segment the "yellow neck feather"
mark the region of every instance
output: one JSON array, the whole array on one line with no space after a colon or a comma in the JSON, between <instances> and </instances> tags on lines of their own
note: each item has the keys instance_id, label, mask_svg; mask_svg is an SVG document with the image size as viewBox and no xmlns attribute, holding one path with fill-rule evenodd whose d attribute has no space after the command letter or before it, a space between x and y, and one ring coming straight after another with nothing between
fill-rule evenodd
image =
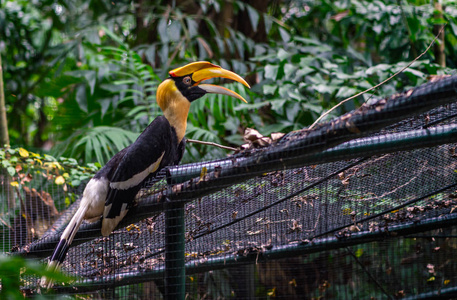
<instances>
[{"instance_id":1,"label":"yellow neck feather","mask_svg":"<svg viewBox=\"0 0 457 300\"><path fill-rule=\"evenodd\" d=\"M178 144L182 140L185 134L186 129L187 125L187 119L190 106L190 102L185 98L177 88L173 80L167 79L158 86L156 99L159 106L162 110L165 116L169 122L171 126L175 128L178 140Z\"/></svg>"}]
</instances>

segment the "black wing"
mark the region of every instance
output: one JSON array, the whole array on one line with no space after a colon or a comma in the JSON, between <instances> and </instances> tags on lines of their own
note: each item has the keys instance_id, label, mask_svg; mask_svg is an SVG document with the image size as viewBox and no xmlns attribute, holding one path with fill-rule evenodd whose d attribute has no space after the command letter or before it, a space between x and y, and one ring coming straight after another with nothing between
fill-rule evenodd
<instances>
[{"instance_id":1,"label":"black wing","mask_svg":"<svg viewBox=\"0 0 457 300\"><path fill-rule=\"evenodd\" d=\"M176 152L175 158L174 156L172 165L178 165L182 159L183 156L185 151L186 142L186 138L183 138L181 142L179 144ZM172 127L172 129L174 133L174 129Z\"/></svg>"},{"instance_id":2,"label":"black wing","mask_svg":"<svg viewBox=\"0 0 457 300\"><path fill-rule=\"evenodd\" d=\"M105 204L104 219L102 227L102 234L107 235L114 229L127 212L133 202L135 196L139 190L143 182L150 174L154 174L163 167L174 163L177 156L183 156L177 154L177 138L174 130L165 117L159 116L152 122L148 126L132 145L128 147L112 174L108 173L107 176L110 182L110 186Z\"/></svg>"}]
</instances>

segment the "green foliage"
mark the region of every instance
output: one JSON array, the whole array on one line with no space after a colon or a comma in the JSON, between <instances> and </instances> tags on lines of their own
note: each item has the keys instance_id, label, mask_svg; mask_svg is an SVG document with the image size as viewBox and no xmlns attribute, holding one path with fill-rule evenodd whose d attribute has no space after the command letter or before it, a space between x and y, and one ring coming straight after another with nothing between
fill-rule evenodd
<instances>
[{"instance_id":1,"label":"green foliage","mask_svg":"<svg viewBox=\"0 0 457 300\"><path fill-rule=\"evenodd\" d=\"M5 242L0 245L0 252L7 252L15 245L13 241L9 242L12 232L17 224L17 220L22 218L31 222L36 221L36 214L42 213L42 205L48 207L50 211L54 209L60 210L74 202L81 191L79 188L81 184L88 181L101 167L99 163L90 163L85 166L79 165L76 159L60 157L56 158L47 154L41 155L22 148L0 148L0 165L2 178L7 178L0 187L0 203L5 203L0 210L0 238ZM43 233L38 230L34 232L28 232L29 241ZM34 224L35 226L27 227L39 229L40 225ZM18 196L8 198L12 194ZM6 171L9 176L4 177ZM15 198L15 203L10 202Z\"/></svg>"},{"instance_id":2,"label":"green foliage","mask_svg":"<svg viewBox=\"0 0 457 300\"><path fill-rule=\"evenodd\" d=\"M246 77L253 87L249 92L236 82L224 85L242 95L250 102L245 104L235 99L219 95L208 95L192 104L187 131L188 138L235 146L243 143L242 135L246 127L254 127L264 135L277 131L287 132L308 126L324 112L344 99L379 83L404 67L426 49L436 34L434 26L447 22L444 39L447 68L435 64L437 53L433 48L404 72L374 91L354 99L332 113L332 117L353 109L372 97L385 97L426 82L428 75L455 73L457 58L457 16L456 1L444 0L443 18L438 17L430 1L416 0L411 1L385 0L355 1L306 0L296 1L141 1L113 1L57 0L11 1L0 2L0 52L2 56L10 137L13 148L0 149L0 165L12 178L11 185L20 188L34 179L61 188L78 186L99 170L100 164L79 165L96 161L103 164L115 153L130 144L147 125L160 113L155 100L157 84L167 76L168 70L192 61L209 60ZM1 298L20 297L21 273L25 268L39 276L45 275L43 270L24 261L0 258ZM188 144L184 163L225 157L227 151L207 146ZM9 217L20 215L18 210L14 212L1 212L1 220L8 224ZM262 291L264 297L274 297L274 290ZM343 207L342 214L350 213L353 204ZM357 257L365 254L354 248ZM73 198L66 192L67 203ZM362 215L364 211L360 208L356 213ZM228 289L224 286L224 294L228 296ZM226 274L215 274L222 278Z\"/></svg>"},{"instance_id":3,"label":"green foliage","mask_svg":"<svg viewBox=\"0 0 457 300\"><path fill-rule=\"evenodd\" d=\"M446 47L447 63L455 69L455 53L454 48L456 35L455 28L457 13L455 6L455 1L443 1L443 19L435 18L433 4L427 1L398 1L394 0L376 1L325 1L305 1L305 9L299 9L299 2L291 2L286 21L292 30L292 35L305 36L322 41L333 47L349 50L370 66L380 63L390 63L414 59L427 47L434 38L433 25L449 23L445 31ZM433 57L433 53L428 54Z\"/></svg>"},{"instance_id":4,"label":"green foliage","mask_svg":"<svg viewBox=\"0 0 457 300\"><path fill-rule=\"evenodd\" d=\"M276 122L263 127L258 127L263 134L268 134L274 131L287 131L300 129L312 123L322 113L346 98L372 87L386 79L404 67L419 54L418 49L422 51L432 42L434 35L429 28L433 21L433 10L429 4L399 6L396 1L373 1L369 3L362 3L358 1L318 1L305 1L305 10L301 9L297 3L291 3L288 12L284 17L291 30L280 28L279 33L282 39L281 48L267 47L262 55L252 59L258 63L259 84L254 87L255 91L264 97L247 106L253 109L260 108L268 112L268 118L273 117ZM376 90L346 104L338 111L334 111L330 117L352 110L371 97L385 97L426 82L428 74L437 74L450 73L449 69L442 68L432 62L433 57L426 55L424 59L417 61L409 68ZM447 9L445 15L448 20L455 20L456 10ZM451 32L446 39L454 39L455 33ZM455 53L449 48L450 57L455 57ZM412 32L408 38L408 29ZM402 23L404 17L408 22Z\"/></svg>"},{"instance_id":5,"label":"green foliage","mask_svg":"<svg viewBox=\"0 0 457 300\"><path fill-rule=\"evenodd\" d=\"M0 201L8 201L4 197L8 197L7 189L16 189L21 192L24 186L37 189L38 191L47 190L60 190L64 192L63 199L52 199L57 203L61 203L64 201L68 205L76 199L75 191L81 183L89 180L101 167L99 163L90 163L85 166L80 166L75 158L57 158L46 154L42 155L29 151L23 148L0 148L0 167L4 169L10 175L10 180L4 181L10 185L10 187L0 186ZM15 211L11 206L8 211L8 205L3 205L4 210L0 212L0 218L3 225L11 226L11 222L10 217L18 215L19 211ZM22 207L21 198L17 197L15 207ZM1 246L8 248L7 244Z\"/></svg>"},{"instance_id":6,"label":"green foliage","mask_svg":"<svg viewBox=\"0 0 457 300\"><path fill-rule=\"evenodd\" d=\"M9 300L18 299L25 299L25 292L21 291L20 287L26 283L28 277L33 276L40 277L45 276L56 281L68 283L73 279L59 272L47 270L45 265L38 263L34 261L15 256L10 256L0 255L0 275L1 281L0 298ZM37 299L41 299L45 297L34 297Z\"/></svg>"},{"instance_id":7,"label":"green foliage","mask_svg":"<svg viewBox=\"0 0 457 300\"><path fill-rule=\"evenodd\" d=\"M386 79L406 66L408 62L400 62L392 64L379 64L371 67L349 53L342 55L335 50L314 40L295 37L284 48L272 53L256 58L264 67L260 67L258 73L263 80L256 86L256 91L261 92L264 96L263 100L245 106L251 108L255 108L261 105L268 108L276 120L283 120L264 128L260 131L265 134L269 134L274 131L288 131L300 129L311 123L325 111L346 98L359 93ZM407 89L424 83L428 74L438 72L439 67L427 60L419 60L401 74L382 86L373 93L367 93L352 103L347 103L341 113L353 109L371 97L386 97L395 93L400 90Z\"/></svg>"},{"instance_id":8,"label":"green foliage","mask_svg":"<svg viewBox=\"0 0 457 300\"><path fill-rule=\"evenodd\" d=\"M85 166L80 166L74 158L67 158L61 157L57 159L50 155L45 154L41 155L27 150L23 148L0 148L0 159L1 165L9 174L12 178L10 185L19 187L23 184L30 182L37 176L42 175L42 180L46 180L60 186L68 184L71 187L77 187L83 181L90 179L100 168L100 164L96 163L92 163Z\"/></svg>"},{"instance_id":9,"label":"green foliage","mask_svg":"<svg viewBox=\"0 0 457 300\"><path fill-rule=\"evenodd\" d=\"M228 96L215 94L208 94L203 98L194 102L191 106L186 137L192 139L199 140L221 144L239 145L243 143L242 136L243 132L240 129L243 123L251 122L252 118L244 104L239 100ZM228 151L210 146L195 145L191 145L191 147L187 147L188 152L184 158L184 162L189 161L211 160L225 156ZM253 94L248 91L238 83L225 84L225 87L238 93L246 99L250 99Z\"/></svg>"},{"instance_id":10,"label":"green foliage","mask_svg":"<svg viewBox=\"0 0 457 300\"><path fill-rule=\"evenodd\" d=\"M9 128L12 144L39 148L51 146L53 156L70 156L80 161L105 163L112 155L130 143L160 111L155 102L156 87L171 68L196 60L209 60L246 77L253 87L247 97L249 104L242 104L223 96L206 96L192 105L187 137L236 146L243 142L242 135L246 127L254 127L263 134L300 129L309 125L320 115L344 99L375 85L393 74L415 58L430 44L436 33L434 26L448 22L445 32L445 50L447 69L434 64L436 52L431 50L410 68L373 92L357 98L334 111L330 117L352 110L371 97L384 97L425 82L430 74L451 74L456 62L457 29L455 1L443 1L443 17L439 18L429 1L327 1L232 1L178 1L170 4L152 0L144 1L140 4L122 1L75 1L61 0L54 2L43 0L32 3L25 1L6 1L1 4L0 31L6 38L0 49L4 58L4 64ZM206 160L224 156L227 151L189 143L184 161ZM245 88L231 83L230 88L246 93Z\"/></svg>"},{"instance_id":11,"label":"green foliage","mask_svg":"<svg viewBox=\"0 0 457 300\"><path fill-rule=\"evenodd\" d=\"M155 94L158 82L157 77L150 66L142 62L141 57L134 51L130 50L126 44L121 43L118 48L112 47L98 47L93 44L85 43L87 58L82 70L68 72L64 75L73 77L63 89L73 90L71 96L75 101L63 103L60 108L65 112L76 108L80 113L72 115L62 114L67 120L66 127L61 128L60 133L65 140L52 151L57 155L69 156L89 162L94 160L104 164L116 153L132 143L138 135L158 114L159 110L155 100ZM120 42L119 38L107 29L102 29L113 41ZM71 122L67 121L73 116L76 118Z\"/></svg>"}]
</instances>

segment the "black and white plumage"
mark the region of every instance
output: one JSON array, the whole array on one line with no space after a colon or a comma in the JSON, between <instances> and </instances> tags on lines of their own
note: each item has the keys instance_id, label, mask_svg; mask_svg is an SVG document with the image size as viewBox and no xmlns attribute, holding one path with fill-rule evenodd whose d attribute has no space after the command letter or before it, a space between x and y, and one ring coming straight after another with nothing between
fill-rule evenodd
<instances>
[{"instance_id":1,"label":"black and white plumage","mask_svg":"<svg viewBox=\"0 0 457 300\"><path fill-rule=\"evenodd\" d=\"M148 178L152 177L165 166L176 165L181 161L184 152L185 144L185 138L178 142L175 130L164 116L159 116L152 122L149 125L133 144L126 148L124 155L120 154L119 158L113 157L114 161L114 167L108 167L106 171L101 170L93 179L104 182L106 178L109 184L103 215L102 230L102 235L107 236L112 232L125 215L132 204L135 196L138 192L142 183ZM107 167L111 164L108 162Z\"/></svg>"},{"instance_id":2,"label":"black and white plumage","mask_svg":"<svg viewBox=\"0 0 457 300\"><path fill-rule=\"evenodd\" d=\"M63 262L76 233L84 220L95 221L103 216L101 234L106 237L112 232L127 213L134 202L135 197L145 180L152 177L165 166L176 165L181 161L185 147L184 135L186 128L190 103L208 93L216 93L229 95L245 101L240 95L225 88L206 84L197 85L202 81L210 78L219 77L229 78L249 86L241 77L234 73L207 62L196 62L174 70L170 71L170 77L160 84L157 91L157 101L165 116L158 117L147 126L134 143L114 155L102 169L87 183L78 209L64 231L49 261L48 269L57 269ZM51 281L44 276L40 284L44 287L50 288Z\"/></svg>"},{"instance_id":3,"label":"black and white plumage","mask_svg":"<svg viewBox=\"0 0 457 300\"><path fill-rule=\"evenodd\" d=\"M185 143L184 139L178 144L175 130L164 116L159 116L147 127L134 143L117 153L87 184L79 208L67 226L60 239L59 243L50 259L50 266L56 267L63 262L70 245L83 220L97 220L103 215L101 234L107 237L115 228L129 210L143 182L148 178L152 177L162 168L169 165L175 165L179 163L183 155Z\"/></svg>"}]
</instances>

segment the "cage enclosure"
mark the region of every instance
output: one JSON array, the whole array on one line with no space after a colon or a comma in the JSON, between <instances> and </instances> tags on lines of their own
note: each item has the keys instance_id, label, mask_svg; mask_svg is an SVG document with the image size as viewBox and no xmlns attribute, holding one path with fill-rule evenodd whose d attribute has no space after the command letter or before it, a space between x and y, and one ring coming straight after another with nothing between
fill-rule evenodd
<instances>
[{"instance_id":1,"label":"cage enclosure","mask_svg":"<svg viewBox=\"0 0 457 300\"><path fill-rule=\"evenodd\" d=\"M373 100L356 110L314 128L290 133L264 147L251 146L225 159L166 168L152 181L146 183L136 198L136 203L114 233L101 238L99 221L81 226L62 269L78 278L71 286L55 284L55 293L75 295L92 299L278 299L428 299L457 296L457 262L454 255L457 250L457 155L455 151L457 139L457 76L449 76L386 99ZM2 236L5 252L46 261L79 201L66 208L65 200L70 192L78 196L81 190L69 191L35 173L20 189L9 184L6 171L1 169ZM34 295L39 278L28 276L23 278L23 290ZM12 193L17 201L7 201Z\"/></svg>"}]
</instances>

